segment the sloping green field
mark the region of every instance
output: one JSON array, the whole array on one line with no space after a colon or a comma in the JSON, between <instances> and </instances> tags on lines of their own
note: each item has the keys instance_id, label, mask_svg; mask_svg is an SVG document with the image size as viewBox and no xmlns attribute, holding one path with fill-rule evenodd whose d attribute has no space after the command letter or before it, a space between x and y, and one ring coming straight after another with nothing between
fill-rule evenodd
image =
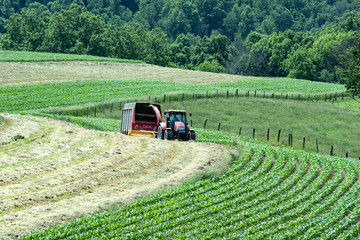
<instances>
[{"instance_id":1,"label":"sloping green field","mask_svg":"<svg viewBox=\"0 0 360 240\"><path fill-rule=\"evenodd\" d=\"M205 113L217 114L214 121L232 122L239 128L243 122L229 111L241 111L244 107L248 117L253 113L260 119L266 109L278 109L272 105L282 108L282 116L288 111L294 115L292 121L298 121L297 114L306 116L297 127L308 128L312 124L323 124L323 118L312 117L313 112L321 112L321 116L341 114L341 108L332 109L332 105L328 104L318 103L311 98L307 101L295 102L284 99L287 94L301 94L303 101L310 94L322 94L332 92L341 92L345 90L343 85L320 83L285 78L283 79L263 79L247 81L223 82L204 84L188 84L176 82L152 81L84 81L0 87L0 112L36 112L35 115L41 115L76 123L91 128L107 131L118 131L120 121L101 118L91 118L38 113L39 110L56 113L56 109L45 111L48 107L70 107L76 105L129 101L154 99L155 95L160 102L164 94L173 96L172 106L187 109L187 105L197 92L201 99L190 109L201 115L201 124L197 126L197 141L212 142L232 146L239 152L244 152L242 156L235 159L228 171L222 175L211 177L162 192L110 210L98 212L86 217L73 220L62 226L53 226L44 230L20 237L19 239L321 239L358 239L360 234L360 202L359 161L310 153L305 151L274 147L256 140L219 131L202 129L203 119L209 118ZM266 92L267 98L261 99L245 98L247 91L261 95ZM332 132L332 128L344 128L342 124L334 122L322 131ZM283 100L276 100L270 97L272 93L283 94ZM338 141L342 141L340 134L332 136ZM233 98L237 89L240 95L238 99ZM185 106L182 102L182 93L185 93ZM349 116L354 113L358 119L358 112L349 112ZM349 117L349 124L356 119ZM285 117L291 121L292 114ZM212 99L206 100L206 93ZM231 95L228 100L226 90Z\"/></svg>"},{"instance_id":2,"label":"sloping green field","mask_svg":"<svg viewBox=\"0 0 360 240\"><path fill-rule=\"evenodd\" d=\"M312 82L304 80L288 79L261 79L259 80L228 82L209 84L189 84L173 82L153 81L136 80L128 81L92 81L66 82L46 84L22 85L4 87L0 87L0 111L16 111L31 110L52 107L61 107L85 104L88 103L100 103L106 101L111 101L131 98L133 102L135 98L153 96L171 93L186 93L192 95L192 93L201 93L204 97L207 91L214 97L219 90L223 95L227 91L231 91L231 95L235 95L236 89L244 96L248 90L252 92L257 91L261 94L265 91L269 94L274 93L286 93L313 94L327 92L340 92L344 91L344 85Z\"/></svg>"},{"instance_id":3,"label":"sloping green field","mask_svg":"<svg viewBox=\"0 0 360 240\"><path fill-rule=\"evenodd\" d=\"M136 60L132 60L113 58L100 57L96 56L85 55L67 54L38 52L16 51L6 51L0 50L0 62L34 62L57 61L103 61L110 62L133 63L145 63L142 61Z\"/></svg>"}]
</instances>

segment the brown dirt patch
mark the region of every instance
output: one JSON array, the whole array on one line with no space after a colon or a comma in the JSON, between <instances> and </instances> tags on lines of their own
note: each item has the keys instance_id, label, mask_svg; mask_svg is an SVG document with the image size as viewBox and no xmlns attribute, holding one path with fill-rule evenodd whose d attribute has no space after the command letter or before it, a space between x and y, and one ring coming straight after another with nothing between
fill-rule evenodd
<instances>
[{"instance_id":1,"label":"brown dirt patch","mask_svg":"<svg viewBox=\"0 0 360 240\"><path fill-rule=\"evenodd\" d=\"M8 125L0 128L0 142L11 142L0 146L0 239L7 239L26 233L43 229L51 225L64 223L70 219L83 216L116 205L127 203L153 192L179 185L186 180L205 169L214 168L223 160L230 158L229 149L219 145L191 142L163 141L147 137L129 137L119 133L88 130L76 125L50 119L37 117L2 114L8 121ZM16 141L11 139L17 134L21 134L25 138Z\"/></svg>"},{"instance_id":2,"label":"brown dirt patch","mask_svg":"<svg viewBox=\"0 0 360 240\"><path fill-rule=\"evenodd\" d=\"M175 82L188 83L206 83L245 80L254 80L258 78L226 74L220 74L172 68L161 67L153 65L143 64L116 63L106 62L96 62L76 61L74 62L48 62L32 63L10 62L0 62L0 86L19 84L41 83L65 81L80 81L103 80L154 80Z\"/></svg>"}]
</instances>

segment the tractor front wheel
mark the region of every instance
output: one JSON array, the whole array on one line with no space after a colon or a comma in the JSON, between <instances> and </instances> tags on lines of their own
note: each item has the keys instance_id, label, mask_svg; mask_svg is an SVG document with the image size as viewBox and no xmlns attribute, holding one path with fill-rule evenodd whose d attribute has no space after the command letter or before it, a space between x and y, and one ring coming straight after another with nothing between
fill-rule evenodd
<instances>
[{"instance_id":1,"label":"tractor front wheel","mask_svg":"<svg viewBox=\"0 0 360 240\"><path fill-rule=\"evenodd\" d=\"M162 139L163 141L164 137L164 131L160 126L158 129L157 137L158 139Z\"/></svg>"},{"instance_id":2,"label":"tractor front wheel","mask_svg":"<svg viewBox=\"0 0 360 240\"><path fill-rule=\"evenodd\" d=\"M172 130L166 130L165 133L164 139L167 140L173 140L173 134Z\"/></svg>"},{"instance_id":3,"label":"tractor front wheel","mask_svg":"<svg viewBox=\"0 0 360 240\"><path fill-rule=\"evenodd\" d=\"M195 131L190 131L190 140L196 141L194 140L196 140L196 136Z\"/></svg>"}]
</instances>

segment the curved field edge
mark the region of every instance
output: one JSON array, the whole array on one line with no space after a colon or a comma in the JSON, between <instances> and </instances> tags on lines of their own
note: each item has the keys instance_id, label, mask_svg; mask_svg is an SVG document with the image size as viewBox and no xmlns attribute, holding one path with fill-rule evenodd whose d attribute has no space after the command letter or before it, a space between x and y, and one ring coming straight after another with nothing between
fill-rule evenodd
<instances>
[{"instance_id":1,"label":"curved field edge","mask_svg":"<svg viewBox=\"0 0 360 240\"><path fill-rule=\"evenodd\" d=\"M165 94L186 93L192 97L194 93L201 93L204 97L206 93L216 97L221 91L223 96L228 90L230 95L234 96L236 91L244 92L253 91L272 93L288 92L289 93L296 92L304 95L327 92L344 91L344 85L313 82L302 80L288 79L272 79L248 80L232 82L227 82L204 84L189 84L174 82L135 80L128 81L114 80L67 82L0 87L0 111L5 112L27 111L52 107L63 107L93 103L98 103L116 101L132 98L145 98L164 95Z\"/></svg>"},{"instance_id":2,"label":"curved field edge","mask_svg":"<svg viewBox=\"0 0 360 240\"><path fill-rule=\"evenodd\" d=\"M6 51L0 50L0 62L35 62L58 61L104 61L108 62L131 63L144 63L143 61L137 60L124 59L112 58L102 57L87 55L67 54L55 53L33 52L23 51Z\"/></svg>"},{"instance_id":3,"label":"curved field edge","mask_svg":"<svg viewBox=\"0 0 360 240\"><path fill-rule=\"evenodd\" d=\"M243 137L239 139L246 145L246 152L234 162L230 169L223 175L174 188L136 201L130 204L107 211L100 212L87 217L74 220L62 226L54 226L46 230L20 237L20 239L77 239L100 238L135 239L174 238L196 238L201 239L212 238L242 239L247 238L258 239L281 238L309 239L320 238L358 238L360 231L360 223L359 192L360 188L359 171L360 163L357 161L273 147L254 140Z\"/></svg>"}]
</instances>

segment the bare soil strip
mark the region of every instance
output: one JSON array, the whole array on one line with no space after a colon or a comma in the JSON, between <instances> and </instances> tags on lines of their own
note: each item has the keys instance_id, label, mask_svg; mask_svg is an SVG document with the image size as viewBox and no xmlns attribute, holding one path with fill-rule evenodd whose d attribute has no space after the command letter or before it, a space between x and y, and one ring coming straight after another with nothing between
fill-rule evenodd
<instances>
[{"instance_id":1,"label":"bare soil strip","mask_svg":"<svg viewBox=\"0 0 360 240\"><path fill-rule=\"evenodd\" d=\"M38 117L1 114L8 120L0 129L0 239L8 239L32 231L40 230L51 225L64 223L70 219L80 217L116 205L127 203L153 192L175 186L180 184L190 177L206 169L213 168L223 160L230 158L229 149L219 145L192 142L162 141L147 137L129 137L119 133L90 130L69 123ZM17 134L23 137L15 141Z\"/></svg>"},{"instance_id":2,"label":"bare soil strip","mask_svg":"<svg viewBox=\"0 0 360 240\"><path fill-rule=\"evenodd\" d=\"M258 78L226 74L220 74L172 68L161 67L153 65L143 64L116 63L108 62L98 62L77 61L73 62L42 62L34 63L0 62L0 86L19 84L42 83L65 81L80 81L103 80L154 80L175 82L188 83L207 83L246 80L254 80Z\"/></svg>"}]
</instances>

